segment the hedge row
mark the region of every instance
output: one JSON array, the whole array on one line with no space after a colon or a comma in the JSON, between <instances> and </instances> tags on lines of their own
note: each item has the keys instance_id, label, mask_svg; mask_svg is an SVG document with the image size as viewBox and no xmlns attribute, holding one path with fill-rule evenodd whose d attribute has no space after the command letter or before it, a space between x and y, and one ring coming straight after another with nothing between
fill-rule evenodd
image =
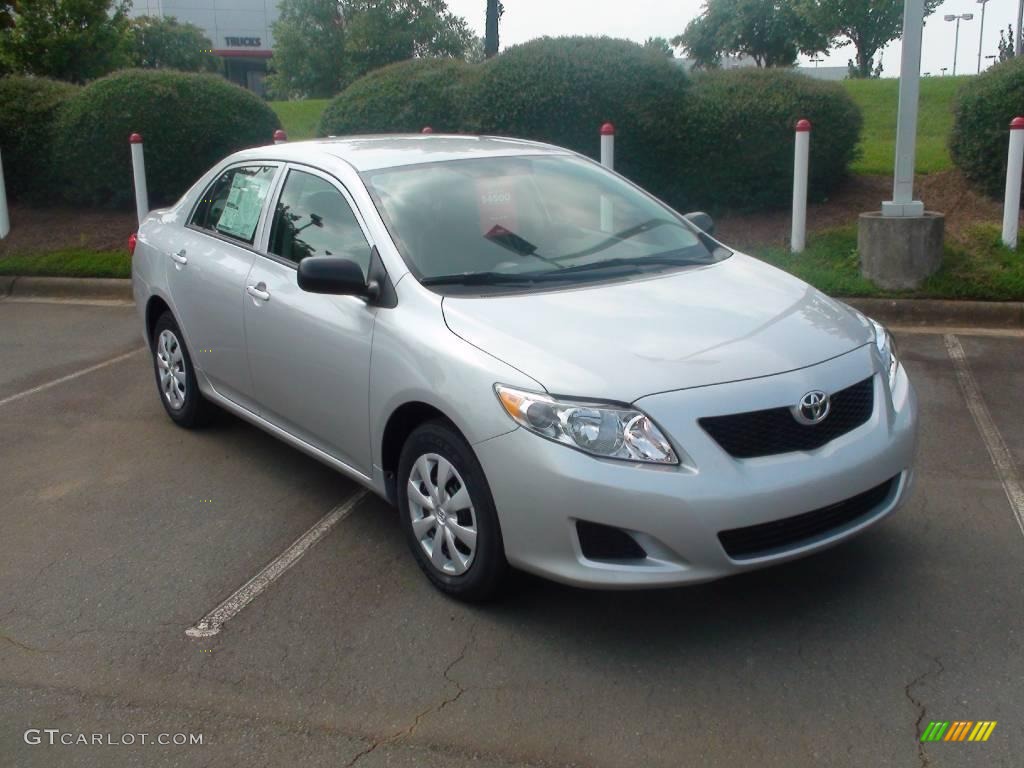
<instances>
[{"instance_id":1,"label":"hedge row","mask_svg":"<svg viewBox=\"0 0 1024 768\"><path fill-rule=\"evenodd\" d=\"M54 193L52 157L47 148L52 147L55 138L53 130L59 107L80 90L77 86L51 79L10 76L0 78L0 158L2 162L7 196L12 200L46 202Z\"/></svg>"},{"instance_id":2,"label":"hedge row","mask_svg":"<svg viewBox=\"0 0 1024 768\"><path fill-rule=\"evenodd\" d=\"M671 60L634 43L607 38L544 38L513 47L482 65L452 65L432 60L412 60L380 70L352 84L324 111L320 135L417 131L427 124L437 130L514 136L553 143L597 158L599 151L598 127L607 120L616 123L616 169L678 208L749 208L790 204L794 121L805 116L815 125L811 154L810 196L819 200L840 182L855 154L861 123L860 112L841 86L782 71L735 70L689 76Z\"/></svg>"},{"instance_id":3,"label":"hedge row","mask_svg":"<svg viewBox=\"0 0 1024 768\"><path fill-rule=\"evenodd\" d=\"M10 77L0 79L0 143L7 182L12 198L38 202L66 202L76 204L127 206L133 201L129 135L138 131L145 139L147 183L153 207L175 201L193 182L224 156L245 147L268 143L280 123L275 113L261 99L215 75L181 73L167 70L124 70L77 89L38 78Z\"/></svg>"},{"instance_id":4,"label":"hedge row","mask_svg":"<svg viewBox=\"0 0 1024 768\"><path fill-rule=\"evenodd\" d=\"M1005 187L1009 124L1014 117L1024 115L1024 57L1017 57L995 65L982 74L972 78L961 87L954 104L954 122L950 140L950 150L953 161L969 181L991 196L1002 200Z\"/></svg>"}]
</instances>

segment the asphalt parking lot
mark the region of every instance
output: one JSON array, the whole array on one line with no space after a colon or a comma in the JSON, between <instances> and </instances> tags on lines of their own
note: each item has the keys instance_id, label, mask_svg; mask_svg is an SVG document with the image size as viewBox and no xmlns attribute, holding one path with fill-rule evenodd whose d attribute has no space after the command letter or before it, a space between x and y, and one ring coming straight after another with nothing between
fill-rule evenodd
<instances>
[{"instance_id":1,"label":"asphalt parking lot","mask_svg":"<svg viewBox=\"0 0 1024 768\"><path fill-rule=\"evenodd\" d=\"M132 307L3 301L0 310L0 766L124 765L543 766L819 765L898 766L1017 765L1024 746L1024 536L1017 493L1024 469L1024 334L971 331L897 333L903 360L919 392L923 423L916 489L906 507L858 539L807 560L699 587L636 593L586 592L523 577L504 602L472 608L446 599L427 585L404 546L394 510L368 495L283 575L209 638L184 633L356 491L353 483L227 414L206 431L190 434L171 425L161 408ZM202 745L26 744L28 729L91 734L202 734ZM986 743L919 743L930 720L999 722Z\"/></svg>"}]
</instances>

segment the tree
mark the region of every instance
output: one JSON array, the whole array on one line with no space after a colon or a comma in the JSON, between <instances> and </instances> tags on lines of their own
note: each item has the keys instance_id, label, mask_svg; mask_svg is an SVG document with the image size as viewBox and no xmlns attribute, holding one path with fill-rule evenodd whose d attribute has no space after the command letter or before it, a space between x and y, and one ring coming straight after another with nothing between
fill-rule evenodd
<instances>
[{"instance_id":1,"label":"tree","mask_svg":"<svg viewBox=\"0 0 1024 768\"><path fill-rule=\"evenodd\" d=\"M451 13L444 0L281 0L279 20L274 25L275 48L272 62L273 72L268 78L269 92L280 98L326 98L337 94L355 79L370 71L391 63L417 57L448 57L463 58L472 54L474 37L464 19Z\"/></svg>"},{"instance_id":2,"label":"tree","mask_svg":"<svg viewBox=\"0 0 1024 768\"><path fill-rule=\"evenodd\" d=\"M666 38L660 37L650 37L644 42L644 47L661 54L669 58L674 58L675 54L672 46Z\"/></svg>"},{"instance_id":3,"label":"tree","mask_svg":"<svg viewBox=\"0 0 1024 768\"><path fill-rule=\"evenodd\" d=\"M724 56L747 56L753 59L758 67L789 66L794 65L798 53L811 54L827 50L829 40L799 12L791 0L705 0L703 13L690 22L682 34L672 39L672 45L683 46L698 67L716 67Z\"/></svg>"},{"instance_id":4,"label":"tree","mask_svg":"<svg viewBox=\"0 0 1024 768\"><path fill-rule=\"evenodd\" d=\"M474 37L465 20L449 11L445 0L348 0L344 3L345 15L346 57L349 63L349 74L354 78L391 63L417 57L442 57L463 58L471 48Z\"/></svg>"},{"instance_id":5,"label":"tree","mask_svg":"<svg viewBox=\"0 0 1024 768\"><path fill-rule=\"evenodd\" d=\"M173 17L162 17L140 16L131 20L131 33L134 65L143 68L170 68L186 71L217 71L218 63L212 52L213 44L200 28L192 24L179 22Z\"/></svg>"},{"instance_id":6,"label":"tree","mask_svg":"<svg viewBox=\"0 0 1024 768\"><path fill-rule=\"evenodd\" d=\"M856 48L855 58L851 60L850 73L852 77L867 78L872 76L876 68L875 58L886 44L902 36L903 0L797 0L802 14L808 22L830 38L842 38L838 46L851 44ZM935 11L942 0L924 0L924 11L926 17Z\"/></svg>"},{"instance_id":7,"label":"tree","mask_svg":"<svg viewBox=\"0 0 1024 768\"><path fill-rule=\"evenodd\" d=\"M99 77L130 63L130 45L127 14L131 0L23 0L4 5L9 26L0 37L0 67L15 73L45 76L79 83Z\"/></svg>"},{"instance_id":8,"label":"tree","mask_svg":"<svg viewBox=\"0 0 1024 768\"><path fill-rule=\"evenodd\" d=\"M273 71L267 78L268 91L280 98L328 98L341 91L348 80L345 71L345 38L341 4L335 0L283 0L279 6L279 16L273 27L275 45L271 62Z\"/></svg>"},{"instance_id":9,"label":"tree","mask_svg":"<svg viewBox=\"0 0 1024 768\"><path fill-rule=\"evenodd\" d=\"M998 61L1002 62L1015 57L1016 51L1014 41L1013 26L1009 24L1006 31L1000 30L1000 40L998 44Z\"/></svg>"},{"instance_id":10,"label":"tree","mask_svg":"<svg viewBox=\"0 0 1024 768\"><path fill-rule=\"evenodd\" d=\"M504 12L503 3L499 0L487 0L484 49L486 58L490 58L498 54L499 48L499 25L500 19Z\"/></svg>"},{"instance_id":11,"label":"tree","mask_svg":"<svg viewBox=\"0 0 1024 768\"><path fill-rule=\"evenodd\" d=\"M483 63L486 58L484 37L475 36L468 46L463 58L470 63Z\"/></svg>"}]
</instances>

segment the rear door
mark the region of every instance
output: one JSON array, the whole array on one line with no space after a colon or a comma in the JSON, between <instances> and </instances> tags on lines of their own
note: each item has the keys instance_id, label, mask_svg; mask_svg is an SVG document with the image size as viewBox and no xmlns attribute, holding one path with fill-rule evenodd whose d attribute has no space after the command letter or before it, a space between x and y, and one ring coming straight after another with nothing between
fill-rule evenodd
<instances>
[{"instance_id":1,"label":"rear door","mask_svg":"<svg viewBox=\"0 0 1024 768\"><path fill-rule=\"evenodd\" d=\"M301 259L324 254L348 258L358 263L366 277L372 248L363 222L345 188L331 176L306 166L288 165L267 229L266 244L254 261L246 283L245 332L255 394L264 418L367 476L371 470L368 409L370 352L376 309L358 297L308 294L297 286L297 267Z\"/></svg>"},{"instance_id":2,"label":"rear door","mask_svg":"<svg viewBox=\"0 0 1024 768\"><path fill-rule=\"evenodd\" d=\"M171 246L165 255L169 260L169 287L177 318L196 366L220 394L254 411L253 390L244 339L243 300L245 296L245 281L255 257L253 246L260 232L273 183L281 169L281 163L244 163L228 167L213 180L194 209L180 241Z\"/></svg>"}]
</instances>

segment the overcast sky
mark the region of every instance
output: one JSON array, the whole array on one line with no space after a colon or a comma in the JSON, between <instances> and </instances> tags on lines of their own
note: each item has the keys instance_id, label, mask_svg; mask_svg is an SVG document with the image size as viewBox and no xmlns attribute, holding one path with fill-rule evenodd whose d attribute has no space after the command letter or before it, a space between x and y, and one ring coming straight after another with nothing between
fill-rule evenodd
<instances>
[{"instance_id":1,"label":"overcast sky","mask_svg":"<svg viewBox=\"0 0 1024 768\"><path fill-rule=\"evenodd\" d=\"M629 38L641 42L652 36L673 37L683 30L690 19L699 14L703 0L503 0L505 8L501 31L502 47L545 35L557 36L573 34L604 35ZM947 0L926 22L923 42L922 71L940 75L940 67L948 67L947 73L952 75L955 23L942 21L945 14L974 13L974 20L960 22L960 39L957 74L975 73L977 66L981 5L973 0ZM982 55L997 54L999 30L1016 21L1017 0L991 0L987 3ZM478 34L483 34L486 0L447 0L452 11L465 17ZM899 75L900 45L896 42L887 48L884 55L884 76ZM831 52L819 66L837 65L844 66L853 53L850 45ZM982 69L992 63L982 58Z\"/></svg>"}]
</instances>

